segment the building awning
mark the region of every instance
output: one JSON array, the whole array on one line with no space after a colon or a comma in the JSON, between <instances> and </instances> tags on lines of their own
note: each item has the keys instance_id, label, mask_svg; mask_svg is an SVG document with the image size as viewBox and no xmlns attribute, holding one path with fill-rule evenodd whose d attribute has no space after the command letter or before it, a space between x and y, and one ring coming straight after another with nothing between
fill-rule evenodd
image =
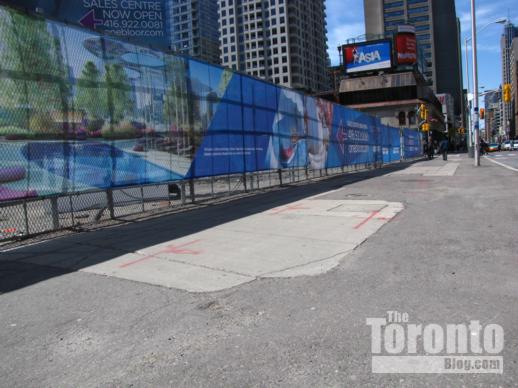
<instances>
[{"instance_id":1,"label":"building awning","mask_svg":"<svg viewBox=\"0 0 518 388\"><path fill-rule=\"evenodd\" d=\"M417 84L415 76L412 72L407 72L403 73L385 73L380 75L352 78L343 79L340 84L340 93L349 93L353 92L380 89L403 87L412 86L416 86Z\"/></svg>"},{"instance_id":2,"label":"building awning","mask_svg":"<svg viewBox=\"0 0 518 388\"><path fill-rule=\"evenodd\" d=\"M416 106L416 105L424 102L417 99L410 99L408 100L388 101L368 103L358 104L346 105L350 108L355 109L366 109L383 107L392 106L401 106L412 105Z\"/></svg>"}]
</instances>

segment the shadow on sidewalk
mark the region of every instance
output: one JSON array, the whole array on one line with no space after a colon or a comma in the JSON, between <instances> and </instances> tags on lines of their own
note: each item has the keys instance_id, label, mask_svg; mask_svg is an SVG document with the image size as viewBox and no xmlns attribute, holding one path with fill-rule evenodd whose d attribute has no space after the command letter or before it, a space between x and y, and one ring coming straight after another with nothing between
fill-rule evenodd
<instances>
[{"instance_id":1,"label":"shadow on sidewalk","mask_svg":"<svg viewBox=\"0 0 518 388\"><path fill-rule=\"evenodd\" d=\"M281 188L265 192L257 192L252 195L222 203L203 205L199 208L117 226L79 233L0 253L0 293L7 293L43 281L77 271L83 268L104 262L123 255L165 242L187 236L204 230L278 207L355 183L389 174L403 169L421 160L390 165L379 169L350 173L331 177L327 179L299 185L286 185Z\"/></svg>"}]
</instances>

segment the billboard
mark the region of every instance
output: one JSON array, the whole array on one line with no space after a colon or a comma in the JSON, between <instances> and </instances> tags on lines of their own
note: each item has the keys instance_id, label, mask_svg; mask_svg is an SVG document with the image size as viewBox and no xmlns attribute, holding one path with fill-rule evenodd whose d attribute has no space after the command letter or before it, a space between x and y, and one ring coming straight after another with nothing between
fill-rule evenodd
<instances>
[{"instance_id":1,"label":"billboard","mask_svg":"<svg viewBox=\"0 0 518 388\"><path fill-rule=\"evenodd\" d=\"M320 169L367 163L399 160L399 129L382 126L378 119L358 111L197 60L166 53L101 35L96 32L34 17L0 6L0 68L2 72L0 86L0 202L145 184L155 184L188 179L265 170L297 168ZM409 144L417 150L414 139Z\"/></svg>"},{"instance_id":2,"label":"billboard","mask_svg":"<svg viewBox=\"0 0 518 388\"><path fill-rule=\"evenodd\" d=\"M416 64L417 60L417 44L416 37L415 33L409 32L401 32L396 35L395 39L396 45L397 61L398 65L412 65Z\"/></svg>"},{"instance_id":3,"label":"billboard","mask_svg":"<svg viewBox=\"0 0 518 388\"><path fill-rule=\"evenodd\" d=\"M116 36L130 39L136 42L167 50L170 45L167 34L167 27L168 21L166 0L148 0L144 1L124 0L12 0L4 0L3 2L14 7L40 13L47 17L79 25L86 28L99 31Z\"/></svg>"},{"instance_id":4,"label":"billboard","mask_svg":"<svg viewBox=\"0 0 518 388\"><path fill-rule=\"evenodd\" d=\"M357 44L352 44L343 46L344 63L347 74L371 71L375 70L388 69L392 67L392 45L390 40L384 40L378 41L365 42Z\"/></svg>"}]
</instances>

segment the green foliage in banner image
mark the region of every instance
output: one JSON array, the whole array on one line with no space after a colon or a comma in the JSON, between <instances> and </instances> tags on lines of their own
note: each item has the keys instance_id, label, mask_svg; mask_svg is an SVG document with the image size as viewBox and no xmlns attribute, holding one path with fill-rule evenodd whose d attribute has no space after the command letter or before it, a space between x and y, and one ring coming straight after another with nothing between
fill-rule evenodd
<instances>
[{"instance_id":1,"label":"green foliage in banner image","mask_svg":"<svg viewBox=\"0 0 518 388\"><path fill-rule=\"evenodd\" d=\"M108 116L107 92L105 88L101 88L101 73L97 67L93 62L89 61L85 64L77 84L77 88L75 105L77 110L80 110L86 113L89 120L97 120Z\"/></svg>"},{"instance_id":2,"label":"green foliage in banner image","mask_svg":"<svg viewBox=\"0 0 518 388\"><path fill-rule=\"evenodd\" d=\"M187 74L184 60L180 58L172 58L167 61L167 73L168 77L167 81L170 86L166 93L164 105L164 115L170 126L175 126L180 128L189 129L192 125L190 117L190 107L188 99Z\"/></svg>"},{"instance_id":3,"label":"green foliage in banner image","mask_svg":"<svg viewBox=\"0 0 518 388\"><path fill-rule=\"evenodd\" d=\"M31 19L17 12L1 10L0 15L0 34L2 38L0 54L0 68L5 71L9 71L17 76L3 78L0 84L0 108L15 112L21 109L26 111L25 115L13 114L10 124L28 128L30 124L30 117L40 112L63 111L68 97L69 90L65 82L66 73L60 57L61 53L58 40L50 34L44 21Z\"/></svg>"},{"instance_id":4,"label":"green foliage in banner image","mask_svg":"<svg viewBox=\"0 0 518 388\"><path fill-rule=\"evenodd\" d=\"M106 73L105 74L105 82L107 90L108 100L108 106L110 117L110 122L113 124L118 123L132 114L133 108L133 103L131 99L131 87L129 83L123 67L118 64L109 64L105 66Z\"/></svg>"}]
</instances>

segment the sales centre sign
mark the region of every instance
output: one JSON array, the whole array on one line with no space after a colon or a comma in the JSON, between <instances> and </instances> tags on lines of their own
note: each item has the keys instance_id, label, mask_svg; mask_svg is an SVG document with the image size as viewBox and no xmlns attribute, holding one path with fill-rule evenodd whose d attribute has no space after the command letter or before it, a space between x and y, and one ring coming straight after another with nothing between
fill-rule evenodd
<instances>
[{"instance_id":1,"label":"sales centre sign","mask_svg":"<svg viewBox=\"0 0 518 388\"><path fill-rule=\"evenodd\" d=\"M167 49L169 45L167 34L168 12L165 0L15 0L8 0L7 3L13 6L39 12L48 17L80 25L86 28L93 29L112 35L127 38L140 43L158 48Z\"/></svg>"}]
</instances>

